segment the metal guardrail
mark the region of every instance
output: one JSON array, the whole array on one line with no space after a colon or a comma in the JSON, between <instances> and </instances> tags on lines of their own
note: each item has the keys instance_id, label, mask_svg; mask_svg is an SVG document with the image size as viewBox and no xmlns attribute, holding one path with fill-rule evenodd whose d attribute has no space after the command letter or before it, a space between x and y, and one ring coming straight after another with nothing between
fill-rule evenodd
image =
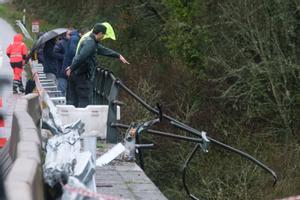
<instances>
[{"instance_id":1,"label":"metal guardrail","mask_svg":"<svg viewBox=\"0 0 300 200\"><path fill-rule=\"evenodd\" d=\"M113 72L107 69L102 68L98 67L95 71L95 78L93 84L92 104L99 105L109 105L109 112L107 126L109 135L107 137L108 142L113 143L117 143L117 128L128 128L130 125L124 125L117 122L117 106L121 106L125 104L117 99L120 88L129 95L139 103L146 109L151 112L155 114L159 114L159 111L148 104L131 90L119 79L114 76ZM155 134L159 134L165 137L172 137L176 139L189 141L194 142L198 142L202 140L199 138L184 137L171 135L169 133L158 131L153 130L149 130L149 132ZM168 120L175 122L179 124L183 124L175 119L163 113L163 117Z\"/></svg>"},{"instance_id":2,"label":"metal guardrail","mask_svg":"<svg viewBox=\"0 0 300 200\"><path fill-rule=\"evenodd\" d=\"M109 106L108 110L107 129L107 142L110 143L117 143L118 136L116 127L111 126L111 124L117 121L118 111L118 106L124 105L119 100L118 102L117 98L119 90L118 83L117 85L118 80L114 76L112 72L106 69L98 68L96 68L95 74L95 78L93 83L92 104L95 105L107 105Z\"/></svg>"},{"instance_id":3,"label":"metal guardrail","mask_svg":"<svg viewBox=\"0 0 300 200\"><path fill-rule=\"evenodd\" d=\"M188 164L198 149L202 149L204 153L207 152L208 143L216 145L224 149L233 153L237 154L242 157L249 160L260 167L267 172L273 176L275 186L278 179L276 173L270 168L263 163L256 159L252 156L240 150L223 143L206 135L206 133L202 131L199 131L185 124L174 118L160 112L159 110L152 107L122 83L122 81L114 77L113 73L108 70L100 68L96 69L94 84L93 95L93 103L105 104L109 105L110 114L108 121L108 126L111 130L110 134L110 142L117 142L117 135L116 128L127 128L130 126L117 123L115 118L116 114L116 105L122 105L122 102L117 100L117 95L120 89L124 90L124 91L149 111L155 114L159 115L166 120L173 126L178 129L185 131L191 134L196 137L191 137L179 136L175 134L162 132L153 130L147 131L150 133L159 135L165 137L170 137L174 139L188 141L196 143L195 147L187 159L184 164L183 182L185 189L187 193L191 199L198 199L190 193L185 180L185 174Z\"/></svg>"},{"instance_id":4,"label":"metal guardrail","mask_svg":"<svg viewBox=\"0 0 300 200\"><path fill-rule=\"evenodd\" d=\"M48 139L45 146L46 150L45 161L43 168L44 181L48 187L53 188L57 187L64 182L63 185L68 184L84 189L89 188L91 191L96 192L95 174L95 165L94 161L96 156L96 136L91 137L83 136L83 131L89 129L84 119L80 120L79 115L72 116L66 117L66 112L62 115L61 108L68 110L66 105L64 108L65 102L65 97L57 90L57 86L53 81L45 79L40 80L41 76L46 78L43 72L43 66L35 63L30 63L33 76L43 109L43 128L49 130L54 136ZM64 193L61 199L84 199L81 197L77 197L64 190ZM49 198L57 198L59 193L55 194L51 194ZM80 139L83 139L84 152L82 152L81 143ZM57 106L58 104L62 106L59 109ZM72 122L66 122L67 120L72 120ZM78 181L72 182L75 178ZM97 116L101 116L98 112ZM82 128L86 125L85 129ZM96 112L93 113L95 116Z\"/></svg>"},{"instance_id":5,"label":"metal guardrail","mask_svg":"<svg viewBox=\"0 0 300 200\"><path fill-rule=\"evenodd\" d=\"M22 20L16 20L16 25L19 26L26 38L32 41L33 41L33 39L29 33L26 28L21 21Z\"/></svg>"}]
</instances>

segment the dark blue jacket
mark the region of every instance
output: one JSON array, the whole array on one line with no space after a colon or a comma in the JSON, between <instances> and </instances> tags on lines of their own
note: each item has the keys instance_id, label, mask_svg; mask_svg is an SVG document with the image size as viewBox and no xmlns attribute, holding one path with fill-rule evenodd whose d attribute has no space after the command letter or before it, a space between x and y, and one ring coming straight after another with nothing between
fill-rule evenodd
<instances>
[{"instance_id":1,"label":"dark blue jacket","mask_svg":"<svg viewBox=\"0 0 300 200\"><path fill-rule=\"evenodd\" d=\"M77 45L80 39L79 32L77 30L73 30L70 35L70 38L67 43L66 46L64 57L63 63L61 71L61 73L67 80L67 77L65 73L65 69L72 64L72 61L75 55L76 51Z\"/></svg>"},{"instance_id":2,"label":"dark blue jacket","mask_svg":"<svg viewBox=\"0 0 300 200\"><path fill-rule=\"evenodd\" d=\"M68 40L66 38L62 38L61 40L57 42L54 48L54 54L57 60L57 77L60 78L65 78L65 76L63 66L64 58L66 53L67 43L68 45Z\"/></svg>"},{"instance_id":3,"label":"dark blue jacket","mask_svg":"<svg viewBox=\"0 0 300 200\"><path fill-rule=\"evenodd\" d=\"M55 39L53 39L45 43L45 45L43 49L44 63L44 72L47 73L52 73L56 75L57 75L57 60L54 54Z\"/></svg>"},{"instance_id":4,"label":"dark blue jacket","mask_svg":"<svg viewBox=\"0 0 300 200\"><path fill-rule=\"evenodd\" d=\"M44 60L43 51L45 44L44 44L39 48L38 48L37 52L37 56L38 62L44 65ZM44 35L44 32L40 32L37 36L37 40L38 39L43 35Z\"/></svg>"},{"instance_id":5,"label":"dark blue jacket","mask_svg":"<svg viewBox=\"0 0 300 200\"><path fill-rule=\"evenodd\" d=\"M43 52L43 48L39 48L37 52L37 56L38 62L44 65L44 59Z\"/></svg>"}]
</instances>

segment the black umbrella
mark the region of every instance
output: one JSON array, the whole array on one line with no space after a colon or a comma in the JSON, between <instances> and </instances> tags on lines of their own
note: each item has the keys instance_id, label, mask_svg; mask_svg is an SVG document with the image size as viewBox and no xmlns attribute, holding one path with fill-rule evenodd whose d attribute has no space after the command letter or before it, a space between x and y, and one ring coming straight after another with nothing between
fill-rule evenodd
<instances>
[{"instance_id":1,"label":"black umbrella","mask_svg":"<svg viewBox=\"0 0 300 200\"><path fill-rule=\"evenodd\" d=\"M32 50L38 49L40 47L45 43L50 40L62 34L66 33L68 29L66 28L56 28L58 29L54 29L47 32L42 35L33 45Z\"/></svg>"}]
</instances>

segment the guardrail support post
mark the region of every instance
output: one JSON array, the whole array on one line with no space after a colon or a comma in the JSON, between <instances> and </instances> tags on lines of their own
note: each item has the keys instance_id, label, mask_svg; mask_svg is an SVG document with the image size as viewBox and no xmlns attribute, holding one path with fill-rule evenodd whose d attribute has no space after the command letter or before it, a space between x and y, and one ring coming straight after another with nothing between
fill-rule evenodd
<instances>
[{"instance_id":1,"label":"guardrail support post","mask_svg":"<svg viewBox=\"0 0 300 200\"><path fill-rule=\"evenodd\" d=\"M101 68L97 68L95 71L95 78L93 88L93 93L92 104L97 105L107 105L109 106L108 110L107 129L107 135L106 139L108 143L117 143L117 129L116 127L112 127L111 124L116 122L117 121L118 105L114 102L118 102L117 97L119 89L116 83L116 79L110 71Z\"/></svg>"},{"instance_id":2,"label":"guardrail support post","mask_svg":"<svg viewBox=\"0 0 300 200\"><path fill-rule=\"evenodd\" d=\"M118 94L118 90L119 90L116 84L116 81L114 80L111 85L110 93L108 97L108 104L109 106L108 110L107 129L107 142L112 143L117 143L117 128L111 126L112 123L117 121L117 104L114 103L116 99Z\"/></svg>"}]
</instances>

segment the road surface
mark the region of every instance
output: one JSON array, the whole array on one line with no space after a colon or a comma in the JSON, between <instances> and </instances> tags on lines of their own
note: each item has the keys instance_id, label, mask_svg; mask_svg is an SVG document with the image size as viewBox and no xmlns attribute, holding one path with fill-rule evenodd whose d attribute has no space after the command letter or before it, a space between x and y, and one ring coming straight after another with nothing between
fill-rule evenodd
<instances>
[{"instance_id":1,"label":"road surface","mask_svg":"<svg viewBox=\"0 0 300 200\"><path fill-rule=\"evenodd\" d=\"M12 70L10 66L8 57L6 55L6 49L8 45L12 42L13 37L15 34L15 32L10 24L9 24L4 20L0 18L0 76L9 75L11 80L13 79L13 75ZM0 109L3 109L7 115L5 119L5 128L0 128L0 137L6 137L6 138L10 137L11 127L12 113L15 101L15 97L12 94L12 86L5 88L1 88L4 89L1 93L1 95L3 102L3 107L1 108Z\"/></svg>"},{"instance_id":2,"label":"road surface","mask_svg":"<svg viewBox=\"0 0 300 200\"><path fill-rule=\"evenodd\" d=\"M12 72L10 66L8 57L6 55L6 49L9 44L10 43L11 43L15 34L15 32L10 24L9 24L4 20L1 17L0 19L0 28L1 32L0 37L0 50L2 50L3 63L2 67L6 72L6 70L10 71L11 74Z\"/></svg>"},{"instance_id":3,"label":"road surface","mask_svg":"<svg viewBox=\"0 0 300 200\"><path fill-rule=\"evenodd\" d=\"M6 3L11 1L9 0L0 0L0 4L2 3Z\"/></svg>"}]
</instances>

